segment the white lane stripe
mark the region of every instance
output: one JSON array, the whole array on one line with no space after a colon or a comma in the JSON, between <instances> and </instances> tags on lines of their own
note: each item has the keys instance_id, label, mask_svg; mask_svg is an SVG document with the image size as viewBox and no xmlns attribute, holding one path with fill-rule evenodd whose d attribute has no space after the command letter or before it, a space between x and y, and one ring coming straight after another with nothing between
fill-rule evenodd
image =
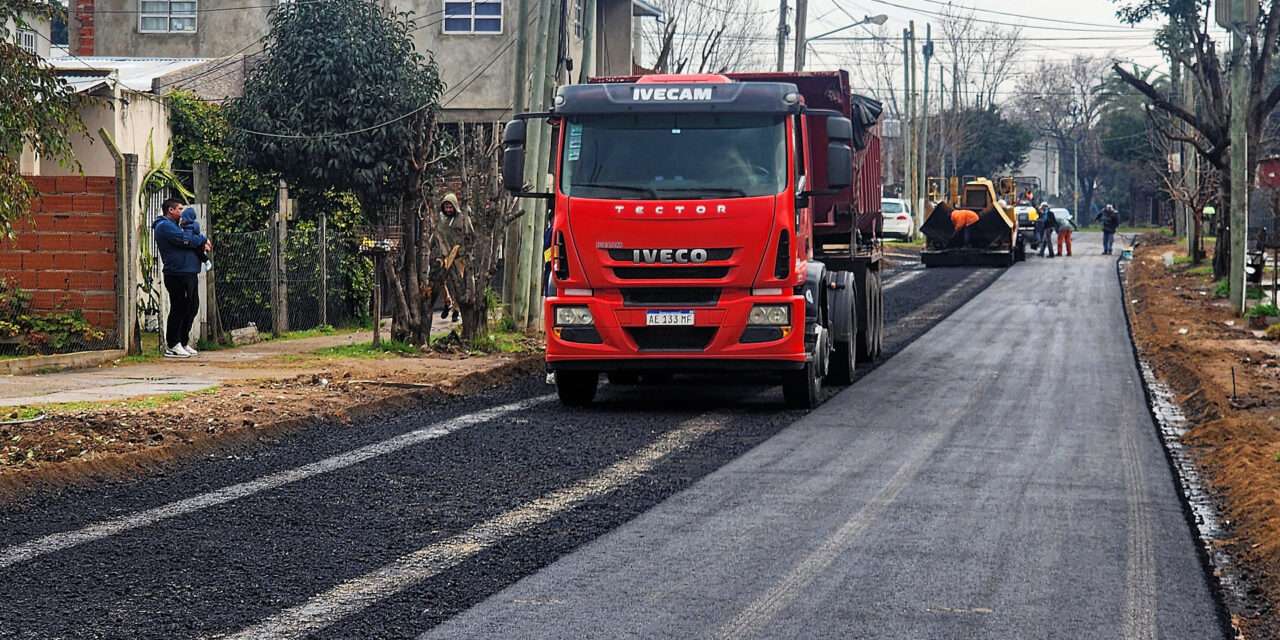
<instances>
[{"instance_id":1,"label":"white lane stripe","mask_svg":"<svg viewBox=\"0 0 1280 640\"><path fill-rule=\"evenodd\" d=\"M266 640L299 638L312 634L457 565L478 553L577 507L586 501L609 493L638 479L667 457L728 426L727 415L712 413L690 419L633 455L610 466L594 476L544 495L533 501L474 526L466 531L422 548L364 575L338 585L297 606L284 610L254 626L229 636L219 636L231 640Z\"/></svg>"},{"instance_id":2,"label":"white lane stripe","mask_svg":"<svg viewBox=\"0 0 1280 640\"><path fill-rule=\"evenodd\" d=\"M905 272L901 275L897 276L892 279L884 286L884 290L888 290L906 282L911 281L921 276L925 271L922 269L918 269Z\"/></svg>"},{"instance_id":3,"label":"white lane stripe","mask_svg":"<svg viewBox=\"0 0 1280 640\"><path fill-rule=\"evenodd\" d=\"M811 552L780 581L772 588L756 599L718 630L714 637L723 640L746 638L761 634L767 624L773 620L801 594L803 588L814 581L839 557L846 555L854 541L881 516L913 480L943 440L944 433L938 432L929 435L895 472L888 483L882 488L833 534Z\"/></svg>"},{"instance_id":4,"label":"white lane stripe","mask_svg":"<svg viewBox=\"0 0 1280 640\"><path fill-rule=\"evenodd\" d=\"M460 429L495 419L511 413L525 410L551 399L551 394L495 407L440 422L318 461L143 511L95 523L78 530L52 534L0 550L0 569L40 556L104 538L171 518L191 513L315 476L347 467L433 439L439 438Z\"/></svg>"}]
</instances>

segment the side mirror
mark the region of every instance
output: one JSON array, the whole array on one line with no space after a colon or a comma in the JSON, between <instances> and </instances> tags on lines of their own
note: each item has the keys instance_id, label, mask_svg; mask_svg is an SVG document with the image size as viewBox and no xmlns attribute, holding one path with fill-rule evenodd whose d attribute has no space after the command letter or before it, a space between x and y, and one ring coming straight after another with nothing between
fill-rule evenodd
<instances>
[{"instance_id":1,"label":"side mirror","mask_svg":"<svg viewBox=\"0 0 1280 640\"><path fill-rule=\"evenodd\" d=\"M518 119L509 121L505 127L503 135L502 172L503 187L514 195L524 191L524 174L525 156L526 124L525 120Z\"/></svg>"},{"instance_id":2,"label":"side mirror","mask_svg":"<svg viewBox=\"0 0 1280 640\"><path fill-rule=\"evenodd\" d=\"M827 151L827 187L834 190L839 190L849 187L852 183L853 164L852 151L847 143L833 141L828 144Z\"/></svg>"}]
</instances>

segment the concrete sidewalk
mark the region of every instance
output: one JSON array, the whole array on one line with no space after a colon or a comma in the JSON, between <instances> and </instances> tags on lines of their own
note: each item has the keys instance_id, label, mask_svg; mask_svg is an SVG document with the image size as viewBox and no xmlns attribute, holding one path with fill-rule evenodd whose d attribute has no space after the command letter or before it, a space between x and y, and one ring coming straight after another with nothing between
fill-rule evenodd
<instances>
[{"instance_id":1,"label":"concrete sidewalk","mask_svg":"<svg viewBox=\"0 0 1280 640\"><path fill-rule=\"evenodd\" d=\"M18 376L0 376L0 407L39 404L107 401L177 392L193 392L228 383L271 378L290 378L324 370L332 366L332 361L289 361L285 356L306 354L320 349L364 343L370 341L370 329L308 338L275 340L216 351L206 351L191 359L164 359L145 363L102 366L94 369ZM432 334L446 333L455 327L456 323L435 318ZM384 326L384 339L389 339L389 333Z\"/></svg>"}]
</instances>

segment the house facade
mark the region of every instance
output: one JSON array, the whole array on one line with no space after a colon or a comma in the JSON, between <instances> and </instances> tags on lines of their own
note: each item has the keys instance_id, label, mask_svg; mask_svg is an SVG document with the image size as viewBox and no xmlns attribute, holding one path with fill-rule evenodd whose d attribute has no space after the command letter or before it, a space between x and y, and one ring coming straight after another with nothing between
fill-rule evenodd
<instances>
[{"instance_id":1,"label":"house facade","mask_svg":"<svg viewBox=\"0 0 1280 640\"><path fill-rule=\"evenodd\" d=\"M446 120L495 120L511 113L517 24L522 19L528 22L527 57L532 60L539 3L551 0L383 0L389 9L412 13L418 26L413 34L418 50L435 58L447 87L443 98ZM76 55L163 58L222 58L257 53L269 29L270 3L247 3L243 0L74 0L69 22L69 46ZM619 75L632 73L633 63L640 59L640 20L661 14L648 0L569 0L566 9L567 57L575 61L574 82L582 75L583 45L589 41L587 21L594 7L594 49L586 75ZM528 13L519 17L521 3Z\"/></svg>"}]
</instances>

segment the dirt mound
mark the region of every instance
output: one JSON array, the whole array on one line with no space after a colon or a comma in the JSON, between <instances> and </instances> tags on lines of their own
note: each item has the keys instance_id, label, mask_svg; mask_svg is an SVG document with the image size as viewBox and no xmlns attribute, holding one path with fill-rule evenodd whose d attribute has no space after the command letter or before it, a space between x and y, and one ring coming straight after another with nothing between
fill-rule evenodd
<instances>
[{"instance_id":1,"label":"dirt mound","mask_svg":"<svg viewBox=\"0 0 1280 640\"><path fill-rule=\"evenodd\" d=\"M1159 378L1173 390L1190 426L1182 441L1190 448L1204 478L1221 498L1232 529L1231 549L1260 591L1256 595L1258 614L1238 621L1249 640L1280 637L1280 519L1280 345L1258 339L1223 301L1214 298L1212 278L1192 272L1185 266L1166 267L1162 257L1172 240L1148 233L1128 269L1126 291L1136 344Z\"/></svg>"},{"instance_id":2,"label":"dirt mound","mask_svg":"<svg viewBox=\"0 0 1280 640\"><path fill-rule=\"evenodd\" d=\"M543 367L538 354L474 358L464 366L441 368L425 379L419 371L374 375L357 367L336 367L330 372L280 380L234 384L146 408L115 406L51 413L38 420L0 426L0 501L12 501L41 490L74 484L132 477L200 456L243 449L286 433L318 424L350 421L486 389L518 376L536 373Z\"/></svg>"}]
</instances>

